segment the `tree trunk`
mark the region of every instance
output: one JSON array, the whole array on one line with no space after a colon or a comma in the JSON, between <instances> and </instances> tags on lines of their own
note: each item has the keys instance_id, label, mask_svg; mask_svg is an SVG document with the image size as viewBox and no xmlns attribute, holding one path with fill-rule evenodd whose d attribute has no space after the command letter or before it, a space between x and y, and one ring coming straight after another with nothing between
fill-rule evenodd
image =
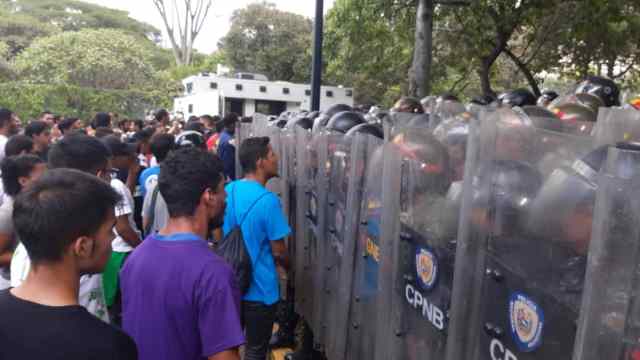
<instances>
[{"instance_id":1,"label":"tree trunk","mask_svg":"<svg viewBox=\"0 0 640 360\"><path fill-rule=\"evenodd\" d=\"M484 96L488 96L495 97L496 95L494 91L493 91L491 87L490 74L491 66L493 62L490 62L484 59L480 60L480 65L478 73L480 79L482 92Z\"/></svg>"},{"instance_id":2,"label":"tree trunk","mask_svg":"<svg viewBox=\"0 0 640 360\"><path fill-rule=\"evenodd\" d=\"M523 74L526 78L533 92L536 97L541 97L541 92L535 78L531 72L525 64L516 56L509 49L505 48L504 52L512 61L518 68Z\"/></svg>"},{"instance_id":3,"label":"tree trunk","mask_svg":"<svg viewBox=\"0 0 640 360\"><path fill-rule=\"evenodd\" d=\"M432 58L433 36L434 0L419 0L417 10L415 40L414 53L412 65L409 71L409 94L418 98L422 98L430 94L431 90L431 76Z\"/></svg>"}]
</instances>

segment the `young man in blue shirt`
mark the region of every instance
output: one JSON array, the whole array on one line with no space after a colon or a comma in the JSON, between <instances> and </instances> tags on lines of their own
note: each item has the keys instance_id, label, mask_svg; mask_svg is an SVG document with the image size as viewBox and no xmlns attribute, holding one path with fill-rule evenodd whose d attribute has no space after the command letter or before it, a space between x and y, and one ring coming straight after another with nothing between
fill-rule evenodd
<instances>
[{"instance_id":1,"label":"young man in blue shirt","mask_svg":"<svg viewBox=\"0 0 640 360\"><path fill-rule=\"evenodd\" d=\"M253 265L252 282L242 301L242 316L246 337L245 360L264 360L267 354L278 301L280 296L277 266L289 270L289 259L284 239L291 231L283 213L279 197L265 188L268 179L278 176L278 157L273 151L266 136L246 139L242 143L239 150L240 162L245 175L243 179L232 182L226 186L227 200L223 229L226 236L240 223L243 237Z\"/></svg>"},{"instance_id":2,"label":"young man in blue shirt","mask_svg":"<svg viewBox=\"0 0 640 360\"><path fill-rule=\"evenodd\" d=\"M224 164L224 173L227 178L231 180L236 180L235 168L236 146L234 137L236 124L238 121L238 116L234 113L229 113L222 119L224 128L220 135L218 149L217 148L218 155Z\"/></svg>"}]
</instances>

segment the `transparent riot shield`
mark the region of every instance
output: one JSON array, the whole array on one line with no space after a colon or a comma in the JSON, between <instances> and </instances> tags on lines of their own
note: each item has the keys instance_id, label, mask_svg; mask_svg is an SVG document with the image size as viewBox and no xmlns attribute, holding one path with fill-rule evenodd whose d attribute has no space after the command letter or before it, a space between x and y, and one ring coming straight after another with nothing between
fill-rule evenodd
<instances>
[{"instance_id":1,"label":"transparent riot shield","mask_svg":"<svg viewBox=\"0 0 640 360\"><path fill-rule=\"evenodd\" d=\"M373 359L376 349L377 314L383 309L379 308L378 301L381 294L378 284L378 278L381 271L380 264L380 241L382 225L382 186L384 145L381 140L370 140L367 144L367 148L365 152L363 188L360 215L355 252L353 275L353 280L348 319L349 323L345 359Z\"/></svg>"},{"instance_id":2,"label":"transparent riot shield","mask_svg":"<svg viewBox=\"0 0 640 360\"><path fill-rule=\"evenodd\" d=\"M640 146L627 144L609 148L607 159L600 175L593 221L592 234L582 304L573 357L574 360L632 360L640 358L640 293L639 289L640 223L640 178L638 172L640 161Z\"/></svg>"},{"instance_id":3,"label":"transparent riot shield","mask_svg":"<svg viewBox=\"0 0 640 360\"><path fill-rule=\"evenodd\" d=\"M314 334L314 340L319 347L324 345L324 333L327 328L324 319L325 303L322 301L325 289L324 285L327 272L324 265L325 257L325 245L326 241L324 237L326 229L328 173L329 169L328 156L328 145L329 133L322 131L313 135L307 149L309 158L308 177L308 183L306 195L302 200L308 203L308 211L306 215L307 230L305 234L306 244L309 248L310 269L312 275L310 284L313 295L313 307L309 323Z\"/></svg>"},{"instance_id":4,"label":"transparent riot shield","mask_svg":"<svg viewBox=\"0 0 640 360\"><path fill-rule=\"evenodd\" d=\"M430 121L429 123L431 128L434 129L442 122L466 111L465 106L461 103L456 101L448 100L437 102L430 114Z\"/></svg>"},{"instance_id":5,"label":"transparent riot shield","mask_svg":"<svg viewBox=\"0 0 640 360\"><path fill-rule=\"evenodd\" d=\"M252 117L252 128L251 130L252 136L268 136L268 130L270 123L268 116L260 113L255 113Z\"/></svg>"},{"instance_id":6,"label":"transparent riot shield","mask_svg":"<svg viewBox=\"0 0 640 360\"><path fill-rule=\"evenodd\" d=\"M392 269L380 275L380 286L384 301L389 306L382 306L389 313L388 320L378 326L376 359L442 359L445 352L448 310L450 302L455 254L455 231L451 232L449 213L445 209L454 173L447 147L435 138L429 129L411 128L396 128L392 133L391 142L385 154L383 196L383 224L381 250L382 267Z\"/></svg>"},{"instance_id":7,"label":"transparent riot shield","mask_svg":"<svg viewBox=\"0 0 640 360\"><path fill-rule=\"evenodd\" d=\"M613 144L620 141L633 142L640 141L640 112L634 109L608 108L600 107L598 115L598 119L593 130L593 135L596 140L596 146L600 146L608 144Z\"/></svg>"},{"instance_id":8,"label":"transparent riot shield","mask_svg":"<svg viewBox=\"0 0 640 360\"><path fill-rule=\"evenodd\" d=\"M385 139L388 139L392 128L399 126L428 127L430 122L430 118L428 114L411 113L397 112L390 112L383 117L383 127Z\"/></svg>"},{"instance_id":9,"label":"transparent riot shield","mask_svg":"<svg viewBox=\"0 0 640 360\"><path fill-rule=\"evenodd\" d=\"M243 171L240 163L239 156L239 148L243 141L251 137L252 135L252 123L243 122L239 122L236 124L236 128L234 137L236 149L235 155L236 159L236 178L239 179L243 177Z\"/></svg>"},{"instance_id":10,"label":"transparent riot shield","mask_svg":"<svg viewBox=\"0 0 640 360\"><path fill-rule=\"evenodd\" d=\"M295 299L296 311L309 322L312 320L314 291L312 282L313 278L311 244L309 243L311 239L307 236L310 226L307 216L310 211L310 197L311 193L310 188L312 155L308 148L311 141L311 133L300 127L295 127L295 134L296 158L297 163L296 168L296 177L297 181L296 192L296 216L298 220L296 224L295 256L294 260L295 266Z\"/></svg>"},{"instance_id":11,"label":"transparent riot shield","mask_svg":"<svg viewBox=\"0 0 640 360\"><path fill-rule=\"evenodd\" d=\"M583 285L596 185L595 170L581 160L593 140L589 138L557 134L533 127L525 129L511 118L519 114L510 109L501 109L485 114L479 125L472 125L465 172L463 202L456 254L446 359L566 359L571 358ZM549 157L554 158L555 169L543 168L540 163ZM550 136L564 146L544 146ZM527 138L513 137L524 132Z\"/></svg>"},{"instance_id":12,"label":"transparent riot shield","mask_svg":"<svg viewBox=\"0 0 640 360\"><path fill-rule=\"evenodd\" d=\"M367 155L367 150L379 146L382 140L363 133L354 136L342 137L332 153L331 160L331 174L330 178L327 223L327 231L328 247L326 256L327 260L326 302L327 328L325 352L327 357L331 359L342 360L346 359L346 351L349 322L349 309L352 298L352 290L354 275L354 262L356 258L356 245L359 223Z\"/></svg>"}]
</instances>

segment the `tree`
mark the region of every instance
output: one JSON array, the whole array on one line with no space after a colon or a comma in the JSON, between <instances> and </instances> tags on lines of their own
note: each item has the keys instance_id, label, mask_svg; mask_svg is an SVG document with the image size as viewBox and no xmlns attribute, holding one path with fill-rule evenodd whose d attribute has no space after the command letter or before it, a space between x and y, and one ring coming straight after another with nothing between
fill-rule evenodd
<instances>
[{"instance_id":1,"label":"tree","mask_svg":"<svg viewBox=\"0 0 640 360\"><path fill-rule=\"evenodd\" d=\"M31 82L38 83L68 84L99 89L132 89L147 86L155 80L155 73L150 61L151 55L142 42L137 38L118 30L101 29L103 30L85 30L77 32L65 32L49 37L37 39L31 46L18 55L15 61L15 68L22 78Z\"/></svg>"},{"instance_id":2,"label":"tree","mask_svg":"<svg viewBox=\"0 0 640 360\"><path fill-rule=\"evenodd\" d=\"M412 65L409 71L409 94L421 98L427 96L431 91L431 71L433 55L433 38L432 38L435 4L433 0L419 0L417 9L414 52Z\"/></svg>"},{"instance_id":3,"label":"tree","mask_svg":"<svg viewBox=\"0 0 640 360\"><path fill-rule=\"evenodd\" d=\"M218 47L223 51L230 66L239 71L262 73L274 80L291 81L308 81L310 73L312 33L312 24L311 20L299 15L278 10L275 5L264 2L250 5L233 13L231 20L231 28L225 37L221 39Z\"/></svg>"},{"instance_id":4,"label":"tree","mask_svg":"<svg viewBox=\"0 0 640 360\"><path fill-rule=\"evenodd\" d=\"M201 31L212 4L212 0L181 0L184 6L182 10L178 9L178 0L153 0L153 3L161 16L167 31L177 65L190 65L192 61L193 49L194 42ZM170 15L167 9L167 4L174 10L173 15ZM177 25L177 30L173 24L174 20Z\"/></svg>"},{"instance_id":5,"label":"tree","mask_svg":"<svg viewBox=\"0 0 640 360\"><path fill-rule=\"evenodd\" d=\"M361 103L373 103L389 105L408 90L407 74L411 63L414 39L416 8L412 3L388 0L337 0L326 16L325 43L326 78L328 82L355 87L355 101Z\"/></svg>"},{"instance_id":6,"label":"tree","mask_svg":"<svg viewBox=\"0 0 640 360\"><path fill-rule=\"evenodd\" d=\"M49 36L64 31L76 31L84 29L92 29L105 28L122 30L144 39L157 40L160 35L160 31L152 26L130 18L126 12L74 0L0 0L0 37L10 46L11 58L31 44L34 39Z\"/></svg>"}]
</instances>

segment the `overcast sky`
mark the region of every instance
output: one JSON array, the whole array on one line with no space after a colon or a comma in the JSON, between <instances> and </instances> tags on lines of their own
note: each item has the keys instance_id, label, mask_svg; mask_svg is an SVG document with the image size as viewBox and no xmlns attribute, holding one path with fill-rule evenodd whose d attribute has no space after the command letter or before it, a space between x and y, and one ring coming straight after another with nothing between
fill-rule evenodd
<instances>
[{"instance_id":1,"label":"overcast sky","mask_svg":"<svg viewBox=\"0 0 640 360\"><path fill-rule=\"evenodd\" d=\"M213 0L212 10L201 33L196 40L195 46L200 52L209 53L216 49L216 45L219 39L225 35L230 27L230 17L233 11L237 9L242 8L252 3L262 2L258 0ZM112 8L128 11L133 18L151 24L165 32L162 20L151 0L83 0L89 2ZM313 18L315 10L315 0L268 0L272 3L275 3L278 9L292 12ZM325 13L333 4L335 0L325 0Z\"/></svg>"}]
</instances>

